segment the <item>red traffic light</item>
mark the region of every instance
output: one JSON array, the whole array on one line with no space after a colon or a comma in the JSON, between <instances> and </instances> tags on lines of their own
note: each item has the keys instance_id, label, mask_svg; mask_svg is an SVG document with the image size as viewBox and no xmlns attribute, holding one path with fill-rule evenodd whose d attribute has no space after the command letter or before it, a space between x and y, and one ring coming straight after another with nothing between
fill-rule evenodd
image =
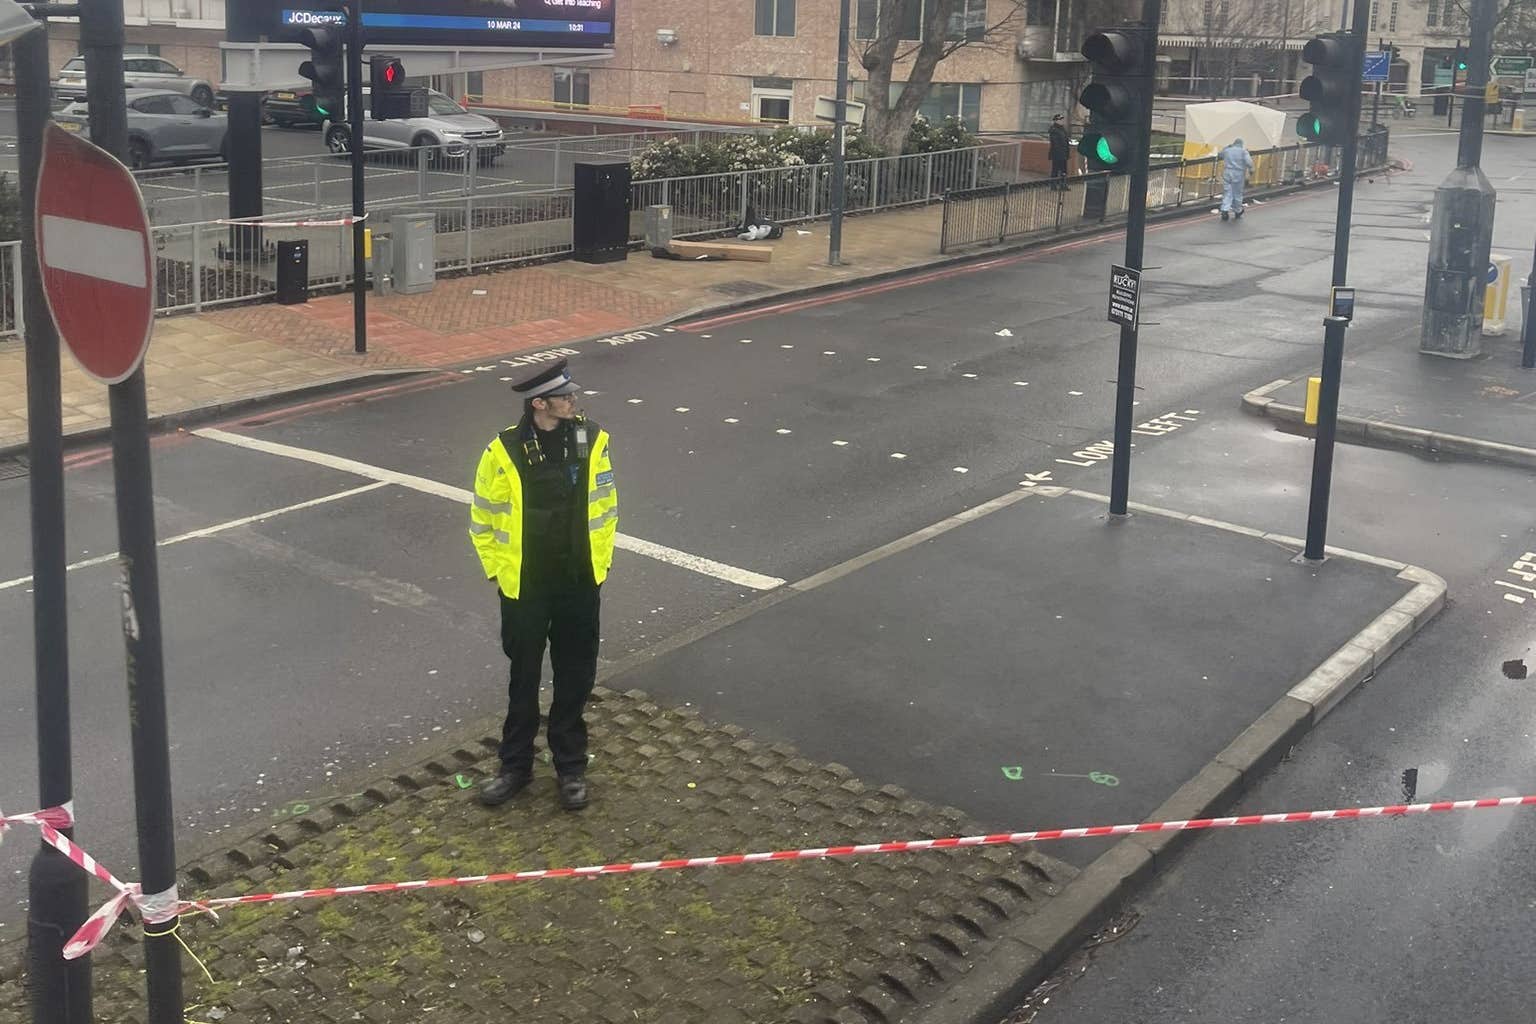
<instances>
[{"instance_id":1,"label":"red traffic light","mask_svg":"<svg viewBox=\"0 0 1536 1024\"><path fill-rule=\"evenodd\" d=\"M397 65L391 65L386 66L383 77L386 84L395 84L399 77L399 70Z\"/></svg>"}]
</instances>

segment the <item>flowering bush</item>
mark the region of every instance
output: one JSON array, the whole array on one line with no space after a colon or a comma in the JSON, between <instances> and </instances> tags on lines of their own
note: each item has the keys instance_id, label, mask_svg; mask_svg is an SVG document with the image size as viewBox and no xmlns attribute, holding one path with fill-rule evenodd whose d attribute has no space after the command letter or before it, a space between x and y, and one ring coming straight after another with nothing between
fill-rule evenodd
<instances>
[{"instance_id":1,"label":"flowering bush","mask_svg":"<svg viewBox=\"0 0 1536 1024\"><path fill-rule=\"evenodd\" d=\"M980 140L967 129L962 121L952 116L946 116L937 125L919 113L915 119L903 146L903 153L921 153L974 147L980 145Z\"/></svg>"},{"instance_id":2,"label":"flowering bush","mask_svg":"<svg viewBox=\"0 0 1536 1024\"><path fill-rule=\"evenodd\" d=\"M830 162L832 138L829 131L783 127L771 135L736 134L694 145L685 144L674 138L651 144L631 161L632 180L639 180L803 166ZM857 129L848 132L844 150L848 159L859 159L884 155L881 151Z\"/></svg>"}]
</instances>

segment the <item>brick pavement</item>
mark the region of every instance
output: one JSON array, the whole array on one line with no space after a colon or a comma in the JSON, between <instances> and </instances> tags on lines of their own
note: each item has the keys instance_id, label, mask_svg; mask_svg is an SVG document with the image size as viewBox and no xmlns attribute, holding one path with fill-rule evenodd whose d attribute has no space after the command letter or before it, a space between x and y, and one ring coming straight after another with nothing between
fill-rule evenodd
<instances>
[{"instance_id":1,"label":"brick pavement","mask_svg":"<svg viewBox=\"0 0 1536 1024\"><path fill-rule=\"evenodd\" d=\"M145 363L152 419L391 372L452 367L642 327L732 302L928 264L936 261L941 209L933 206L850 218L843 237L844 267L826 267L827 227L823 222L790 229L775 243L772 263L669 261L634 252L624 263L591 265L567 261L438 281L432 292L415 295L373 295L368 300L369 352L361 357L353 352L352 299L346 294L324 295L296 307L262 303L160 319ZM0 341L0 452L24 446L26 438L25 359L21 343ZM66 435L98 430L108 425L106 391L84 376L67 356L63 360L64 423Z\"/></svg>"},{"instance_id":2,"label":"brick pavement","mask_svg":"<svg viewBox=\"0 0 1536 1024\"><path fill-rule=\"evenodd\" d=\"M654 1022L670 1024L844 1024L898 1020L992 950L1001 925L1044 909L1076 871L1030 848L975 849L534 882L242 907L221 913L223 922L185 918L181 934L212 972L212 983L186 958L185 991L191 1020L249 1024L296 1021L451 1024ZM689 710L657 707L643 693L600 690L592 714L594 804L579 815L559 811L547 765L532 789L500 809L482 809L454 777L473 783L494 768L494 738L368 786L364 794L265 830L184 869L183 895L216 895L702 854L980 832L963 814L913 800L896 787L861 781L840 765L808 763L787 746L758 744L737 727L708 723ZM97 1020L143 1024L142 949L136 928L122 926L95 955ZM23 1024L27 1006L19 980L20 942L0 948L0 1024Z\"/></svg>"}]
</instances>

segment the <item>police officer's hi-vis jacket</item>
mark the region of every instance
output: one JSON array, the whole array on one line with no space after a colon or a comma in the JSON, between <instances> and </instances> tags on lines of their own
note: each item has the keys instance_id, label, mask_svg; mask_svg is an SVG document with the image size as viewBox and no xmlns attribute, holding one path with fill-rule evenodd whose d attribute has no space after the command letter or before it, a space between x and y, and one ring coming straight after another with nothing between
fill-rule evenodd
<instances>
[{"instance_id":1,"label":"police officer's hi-vis jacket","mask_svg":"<svg viewBox=\"0 0 1536 1024\"><path fill-rule=\"evenodd\" d=\"M513 599L519 597L524 546L524 475L529 469L524 447L516 442L517 427L504 431L491 441L479 461L470 513L469 535L488 579L497 579L502 594ZM618 519L616 490L609 452L609 435L589 419L575 424L593 436L583 467L587 483L588 553L594 585L604 582L612 563Z\"/></svg>"}]
</instances>

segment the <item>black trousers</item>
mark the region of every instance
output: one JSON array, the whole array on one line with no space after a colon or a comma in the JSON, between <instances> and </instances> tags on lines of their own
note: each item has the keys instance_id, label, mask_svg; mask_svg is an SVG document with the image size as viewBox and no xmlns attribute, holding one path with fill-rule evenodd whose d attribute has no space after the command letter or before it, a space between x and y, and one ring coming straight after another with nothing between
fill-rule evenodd
<instances>
[{"instance_id":1,"label":"black trousers","mask_svg":"<svg viewBox=\"0 0 1536 1024\"><path fill-rule=\"evenodd\" d=\"M1066 179L1068 172L1067 159L1051 159L1050 179ZM1064 180L1053 186L1058 189L1064 189L1066 186Z\"/></svg>"},{"instance_id":2,"label":"black trousers","mask_svg":"<svg viewBox=\"0 0 1536 1024\"><path fill-rule=\"evenodd\" d=\"M553 675L553 702L548 716L547 739L555 769L560 776L582 775L587 765L587 729L582 712L594 686L599 642L600 589L597 585L529 586L525 582L518 600L500 596L502 647L510 662L507 711L499 754L505 772L524 773L532 771L534 744L539 725L539 691L546 640L549 646Z\"/></svg>"}]
</instances>

